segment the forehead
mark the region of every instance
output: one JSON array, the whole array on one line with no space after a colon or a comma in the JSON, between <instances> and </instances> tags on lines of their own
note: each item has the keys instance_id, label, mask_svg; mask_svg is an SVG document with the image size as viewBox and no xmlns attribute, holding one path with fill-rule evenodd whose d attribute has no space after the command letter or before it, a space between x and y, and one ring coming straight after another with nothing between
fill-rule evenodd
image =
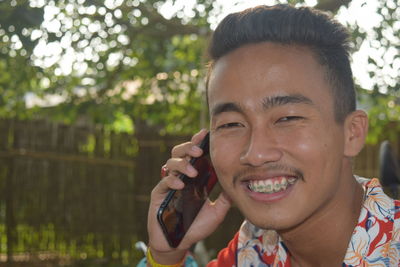
<instances>
[{"instance_id":1,"label":"forehead","mask_svg":"<svg viewBox=\"0 0 400 267\"><path fill-rule=\"evenodd\" d=\"M325 78L325 69L317 60L313 52L307 47L292 45L284 45L266 42L262 43L247 45L237 49L224 56L215 62L209 78L208 93L210 108L217 102L223 101L244 102L248 99L280 95L296 94L308 96L314 101L332 102L330 88Z\"/></svg>"}]
</instances>

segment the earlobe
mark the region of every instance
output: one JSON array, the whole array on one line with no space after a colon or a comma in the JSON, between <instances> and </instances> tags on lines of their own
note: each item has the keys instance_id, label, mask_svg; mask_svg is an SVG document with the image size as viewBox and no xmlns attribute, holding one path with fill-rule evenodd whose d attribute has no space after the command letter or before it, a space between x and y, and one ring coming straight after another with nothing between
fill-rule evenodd
<instances>
[{"instance_id":1,"label":"earlobe","mask_svg":"<svg viewBox=\"0 0 400 267\"><path fill-rule=\"evenodd\" d=\"M344 127L345 135L345 144L344 155L348 157L353 157L357 155L362 149L365 143L366 136L368 132L368 116L364 111L360 110L356 110L347 116L345 123L345 129Z\"/></svg>"}]
</instances>

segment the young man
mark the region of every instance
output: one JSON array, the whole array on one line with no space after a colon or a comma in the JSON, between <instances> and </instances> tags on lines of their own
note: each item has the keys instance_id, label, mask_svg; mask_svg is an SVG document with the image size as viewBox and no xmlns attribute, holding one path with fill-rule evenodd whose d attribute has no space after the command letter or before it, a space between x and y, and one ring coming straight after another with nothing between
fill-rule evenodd
<instances>
[{"instance_id":1,"label":"young man","mask_svg":"<svg viewBox=\"0 0 400 267\"><path fill-rule=\"evenodd\" d=\"M273 7L261 6L230 15L223 20L215 31L210 47L211 62L207 85L210 116L210 153L217 176L224 191L214 203L206 203L179 247L173 250L167 243L156 219L156 212L169 189L182 189L184 185L178 178L180 172L194 178L197 172L189 165L188 158L201 156L202 151L196 147L205 135L204 130L194 136L192 141L175 147L166 165L170 173L152 191L148 222L150 263L156 266L180 265L188 249L195 243L211 234L223 220L232 202L236 204L246 219L234 238L209 266L399 266L400 236L400 203L389 198L382 191L376 179L371 180L355 177L352 172L352 159L363 147L368 125L366 113L355 108L355 94L349 60L347 33L343 27L324 14L312 9L278 5Z\"/></svg>"}]
</instances>

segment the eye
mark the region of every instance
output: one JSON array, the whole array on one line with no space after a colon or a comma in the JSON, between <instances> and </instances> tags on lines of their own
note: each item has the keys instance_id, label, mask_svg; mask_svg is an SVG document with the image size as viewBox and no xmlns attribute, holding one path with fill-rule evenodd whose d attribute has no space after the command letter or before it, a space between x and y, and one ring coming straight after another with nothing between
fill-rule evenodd
<instances>
[{"instance_id":1,"label":"eye","mask_svg":"<svg viewBox=\"0 0 400 267\"><path fill-rule=\"evenodd\" d=\"M241 123L237 122L229 122L231 123L226 123L221 125L216 128L219 129L227 129L237 127L241 127L242 125Z\"/></svg>"},{"instance_id":2,"label":"eye","mask_svg":"<svg viewBox=\"0 0 400 267\"><path fill-rule=\"evenodd\" d=\"M279 122L287 122L300 120L304 119L304 117L298 116L285 116L287 117L283 117L277 120L277 124Z\"/></svg>"}]
</instances>

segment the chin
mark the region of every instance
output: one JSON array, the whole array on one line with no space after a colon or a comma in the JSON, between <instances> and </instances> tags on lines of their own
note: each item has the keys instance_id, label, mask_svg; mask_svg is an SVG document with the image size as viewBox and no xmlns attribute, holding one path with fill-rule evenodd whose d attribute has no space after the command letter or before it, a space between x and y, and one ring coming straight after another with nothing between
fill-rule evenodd
<instances>
[{"instance_id":1,"label":"chin","mask_svg":"<svg viewBox=\"0 0 400 267\"><path fill-rule=\"evenodd\" d=\"M271 213L267 213L260 216L260 214L245 214L245 218L251 223L256 226L262 229L279 231L283 231L288 230L294 228L303 222L302 218L296 218L293 213L288 213L288 215L278 216L280 215L272 215Z\"/></svg>"},{"instance_id":2,"label":"chin","mask_svg":"<svg viewBox=\"0 0 400 267\"><path fill-rule=\"evenodd\" d=\"M272 220L256 220L246 219L249 221L254 225L262 229L268 230L283 231L291 228L294 226L291 224L276 220L270 221Z\"/></svg>"}]
</instances>

